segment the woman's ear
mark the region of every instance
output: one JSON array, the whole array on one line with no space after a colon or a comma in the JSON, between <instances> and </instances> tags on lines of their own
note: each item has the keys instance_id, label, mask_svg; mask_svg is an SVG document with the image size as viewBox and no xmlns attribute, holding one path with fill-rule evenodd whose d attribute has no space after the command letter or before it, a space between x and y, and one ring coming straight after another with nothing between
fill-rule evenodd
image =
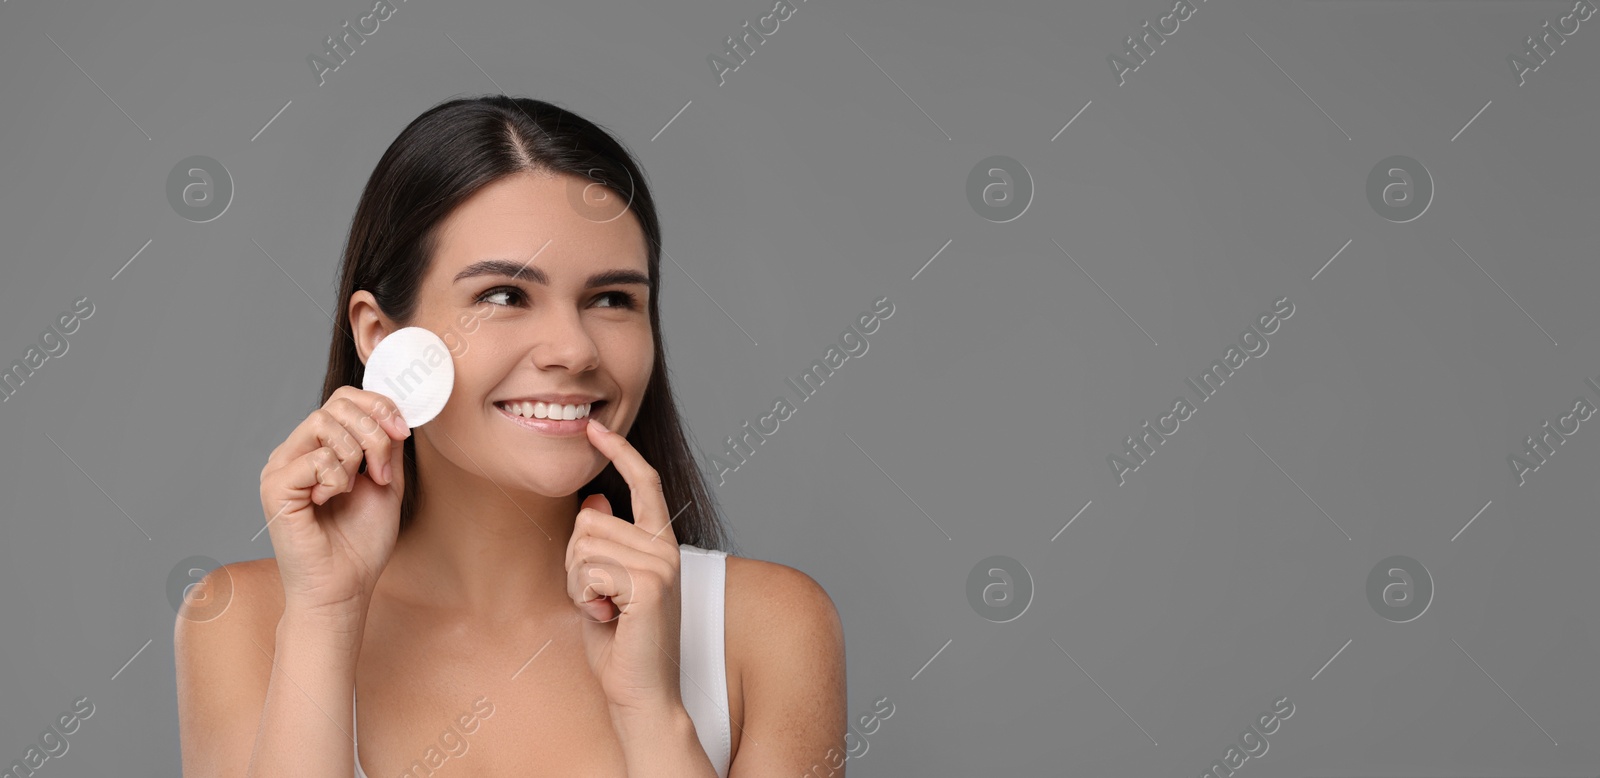
<instances>
[{"instance_id":1,"label":"woman's ear","mask_svg":"<svg viewBox=\"0 0 1600 778\"><path fill-rule=\"evenodd\" d=\"M351 297L349 311L351 333L361 362L365 365L378 343L394 329L388 318L382 314L373 295L368 290L358 290Z\"/></svg>"}]
</instances>

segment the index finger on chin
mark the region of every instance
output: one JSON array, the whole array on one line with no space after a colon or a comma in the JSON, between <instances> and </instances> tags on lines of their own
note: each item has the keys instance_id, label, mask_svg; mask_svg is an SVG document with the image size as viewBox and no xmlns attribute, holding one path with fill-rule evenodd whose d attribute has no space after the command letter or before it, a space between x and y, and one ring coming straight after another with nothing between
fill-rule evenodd
<instances>
[{"instance_id":1,"label":"index finger on chin","mask_svg":"<svg viewBox=\"0 0 1600 778\"><path fill-rule=\"evenodd\" d=\"M591 417L589 426L597 428L598 434L590 437L597 440L601 451L610 459L629 486L635 525L657 536L667 530L669 521L665 513L665 497L660 475L643 457L624 436L610 430Z\"/></svg>"}]
</instances>

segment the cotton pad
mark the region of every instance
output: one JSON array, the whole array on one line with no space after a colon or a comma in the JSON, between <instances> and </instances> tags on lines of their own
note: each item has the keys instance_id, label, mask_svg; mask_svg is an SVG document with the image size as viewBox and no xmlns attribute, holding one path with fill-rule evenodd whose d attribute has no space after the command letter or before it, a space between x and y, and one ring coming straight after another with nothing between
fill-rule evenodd
<instances>
[{"instance_id":1,"label":"cotton pad","mask_svg":"<svg viewBox=\"0 0 1600 778\"><path fill-rule=\"evenodd\" d=\"M453 387L454 373L451 355L445 343L431 331L420 327L407 327L398 330L381 339L366 362L362 389L379 393L394 401L408 427L415 428L433 419L444 408Z\"/></svg>"}]
</instances>

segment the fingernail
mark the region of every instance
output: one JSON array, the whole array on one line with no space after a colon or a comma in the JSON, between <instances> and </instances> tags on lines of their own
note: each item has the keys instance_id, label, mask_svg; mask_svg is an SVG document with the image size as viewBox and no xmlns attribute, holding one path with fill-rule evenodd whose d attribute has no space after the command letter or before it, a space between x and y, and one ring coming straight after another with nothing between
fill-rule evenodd
<instances>
[{"instance_id":1,"label":"fingernail","mask_svg":"<svg viewBox=\"0 0 1600 778\"><path fill-rule=\"evenodd\" d=\"M393 483L392 472L392 466L386 462L382 464L381 468L384 484L388 485Z\"/></svg>"},{"instance_id":2,"label":"fingernail","mask_svg":"<svg viewBox=\"0 0 1600 778\"><path fill-rule=\"evenodd\" d=\"M609 429L596 419L591 417L589 423L599 428L603 432L609 432Z\"/></svg>"}]
</instances>

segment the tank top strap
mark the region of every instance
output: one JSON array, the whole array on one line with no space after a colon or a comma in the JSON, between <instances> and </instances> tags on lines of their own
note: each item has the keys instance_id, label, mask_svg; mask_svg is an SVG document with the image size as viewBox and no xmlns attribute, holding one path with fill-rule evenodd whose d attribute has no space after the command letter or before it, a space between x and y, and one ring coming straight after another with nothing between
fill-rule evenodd
<instances>
[{"instance_id":1,"label":"tank top strap","mask_svg":"<svg viewBox=\"0 0 1600 778\"><path fill-rule=\"evenodd\" d=\"M725 653L725 616L726 552L680 543L680 572L681 616L680 621L681 699L695 726L697 735L719 778L727 778L731 759L731 727Z\"/></svg>"},{"instance_id":2,"label":"tank top strap","mask_svg":"<svg viewBox=\"0 0 1600 778\"><path fill-rule=\"evenodd\" d=\"M354 778L368 778L360 763L359 747L357 730L356 701L356 692L353 685L352 690L352 719L351 734L353 745L355 763L354 768Z\"/></svg>"}]
</instances>

